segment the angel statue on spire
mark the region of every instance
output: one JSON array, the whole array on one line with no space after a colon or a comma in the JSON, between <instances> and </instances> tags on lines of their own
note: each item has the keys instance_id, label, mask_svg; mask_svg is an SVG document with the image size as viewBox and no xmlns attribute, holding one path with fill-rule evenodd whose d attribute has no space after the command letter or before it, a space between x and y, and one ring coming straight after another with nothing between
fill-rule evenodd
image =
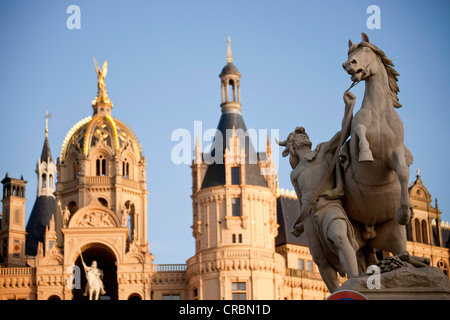
<instances>
[{"instance_id":1,"label":"angel statue on spire","mask_svg":"<svg viewBox=\"0 0 450 320\"><path fill-rule=\"evenodd\" d=\"M98 91L105 90L105 80L104 80L107 74L107 61L105 61L102 67L102 69L100 69L95 58L94 56L95 69L98 76Z\"/></svg>"}]
</instances>

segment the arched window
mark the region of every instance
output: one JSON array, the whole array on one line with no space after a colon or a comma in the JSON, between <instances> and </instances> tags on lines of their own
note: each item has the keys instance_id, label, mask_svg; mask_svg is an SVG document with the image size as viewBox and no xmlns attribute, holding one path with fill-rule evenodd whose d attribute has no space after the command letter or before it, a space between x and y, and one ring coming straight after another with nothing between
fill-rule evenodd
<instances>
[{"instance_id":1,"label":"arched window","mask_svg":"<svg viewBox=\"0 0 450 320\"><path fill-rule=\"evenodd\" d=\"M78 210L77 207L77 203L74 201L70 201L67 206L68 209L71 214L71 216Z\"/></svg>"},{"instance_id":2,"label":"arched window","mask_svg":"<svg viewBox=\"0 0 450 320\"><path fill-rule=\"evenodd\" d=\"M97 158L96 163L96 175L99 176L106 176L106 161L102 154Z\"/></svg>"},{"instance_id":3,"label":"arched window","mask_svg":"<svg viewBox=\"0 0 450 320\"><path fill-rule=\"evenodd\" d=\"M53 188L54 181L53 180L53 175L50 174L49 177L49 188Z\"/></svg>"},{"instance_id":4,"label":"arched window","mask_svg":"<svg viewBox=\"0 0 450 320\"><path fill-rule=\"evenodd\" d=\"M422 242L425 244L429 244L428 241L427 223L425 220L424 220L423 219L421 223L422 229Z\"/></svg>"},{"instance_id":5,"label":"arched window","mask_svg":"<svg viewBox=\"0 0 450 320\"><path fill-rule=\"evenodd\" d=\"M234 88L234 81L232 80L229 81L228 92L228 101L234 101L236 100Z\"/></svg>"},{"instance_id":6,"label":"arched window","mask_svg":"<svg viewBox=\"0 0 450 320\"><path fill-rule=\"evenodd\" d=\"M48 185L47 184L46 174L44 174L46 173L42 174L41 181L41 187L44 188Z\"/></svg>"},{"instance_id":7,"label":"arched window","mask_svg":"<svg viewBox=\"0 0 450 320\"><path fill-rule=\"evenodd\" d=\"M123 163L123 167L122 174L123 172L123 177L127 179L130 179L130 167L129 163L126 158Z\"/></svg>"},{"instance_id":8,"label":"arched window","mask_svg":"<svg viewBox=\"0 0 450 320\"><path fill-rule=\"evenodd\" d=\"M415 219L414 225L415 227L416 242L422 242L421 232L420 223L418 219Z\"/></svg>"},{"instance_id":9,"label":"arched window","mask_svg":"<svg viewBox=\"0 0 450 320\"><path fill-rule=\"evenodd\" d=\"M106 199L102 198L98 198L98 200L103 206L108 207L108 201Z\"/></svg>"},{"instance_id":10,"label":"arched window","mask_svg":"<svg viewBox=\"0 0 450 320\"><path fill-rule=\"evenodd\" d=\"M73 164L73 166L72 173L73 171L72 177L73 179L77 179L79 175L80 171L80 166L79 162L75 160Z\"/></svg>"}]
</instances>

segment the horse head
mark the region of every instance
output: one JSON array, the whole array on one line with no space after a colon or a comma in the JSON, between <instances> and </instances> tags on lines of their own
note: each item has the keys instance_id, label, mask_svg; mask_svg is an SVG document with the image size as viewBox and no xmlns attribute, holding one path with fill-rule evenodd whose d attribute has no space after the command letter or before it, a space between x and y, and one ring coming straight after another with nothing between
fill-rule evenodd
<instances>
[{"instance_id":1,"label":"horse head","mask_svg":"<svg viewBox=\"0 0 450 320\"><path fill-rule=\"evenodd\" d=\"M362 33L362 41L358 44L353 44L351 40L348 41L348 58L342 65L345 71L351 76L351 80L355 82L363 81L374 75L386 73L386 84L390 90L394 108L401 108L398 97L399 88L397 83L399 74L393 67L394 67L392 60L388 59L385 53L375 45L371 43L368 36L364 33Z\"/></svg>"},{"instance_id":2,"label":"horse head","mask_svg":"<svg viewBox=\"0 0 450 320\"><path fill-rule=\"evenodd\" d=\"M342 65L345 71L351 76L351 80L355 82L363 81L372 75L379 72L378 64L373 62L376 57L374 53L368 44L370 44L368 36L364 33L362 33L362 42L358 44L353 44L350 39L348 43L349 47L348 54L348 58Z\"/></svg>"}]
</instances>

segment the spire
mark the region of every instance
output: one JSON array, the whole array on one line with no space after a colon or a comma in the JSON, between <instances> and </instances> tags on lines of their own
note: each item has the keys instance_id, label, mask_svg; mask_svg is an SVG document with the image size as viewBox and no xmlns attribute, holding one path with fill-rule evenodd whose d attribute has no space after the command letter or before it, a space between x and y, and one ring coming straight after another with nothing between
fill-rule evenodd
<instances>
[{"instance_id":1,"label":"spire","mask_svg":"<svg viewBox=\"0 0 450 320\"><path fill-rule=\"evenodd\" d=\"M38 177L37 193L38 197L41 196L45 196L52 197L54 190L54 179L56 175L56 165L53 163L48 136L49 129L48 128L48 119L52 117L46 110L45 121L46 119L45 134L45 138L43 147L40 158L36 166L36 173Z\"/></svg>"},{"instance_id":2,"label":"spire","mask_svg":"<svg viewBox=\"0 0 450 320\"><path fill-rule=\"evenodd\" d=\"M201 164L202 162L202 149L199 142L198 136L196 136L196 139L194 153L194 163L197 164Z\"/></svg>"},{"instance_id":3,"label":"spire","mask_svg":"<svg viewBox=\"0 0 450 320\"><path fill-rule=\"evenodd\" d=\"M227 63L223 68L219 76L221 83L222 102L220 105L222 113L217 128L216 136L209 152L203 153L205 163L209 164L200 188L202 189L220 185L225 185L226 176L225 171L224 156L227 149L233 150L233 145L230 145L230 136L233 135L239 142L239 150L244 149L240 154L244 159L240 161L241 166L245 166L245 177L242 181L249 185L253 185L267 187L268 185L264 175L261 174L261 169L258 160L259 154L255 151L242 116L241 110L240 93L240 79L241 75L236 67L232 62L230 39L228 39L228 50Z\"/></svg>"},{"instance_id":4,"label":"spire","mask_svg":"<svg viewBox=\"0 0 450 320\"><path fill-rule=\"evenodd\" d=\"M270 158L272 154L272 150L271 147L269 134L267 134L266 150L267 159L268 158Z\"/></svg>"},{"instance_id":5,"label":"spire","mask_svg":"<svg viewBox=\"0 0 450 320\"><path fill-rule=\"evenodd\" d=\"M231 43L230 36L228 36L228 41L227 58L227 63L230 63L230 65L233 61L231 47Z\"/></svg>"},{"instance_id":6,"label":"spire","mask_svg":"<svg viewBox=\"0 0 450 320\"><path fill-rule=\"evenodd\" d=\"M45 137L44 144L40 159L41 162L45 162L47 163L48 161L52 162L52 157L50 149L50 145L48 139L48 134L49 130L48 129L48 119L51 118L51 114L48 114L48 111L46 111L46 115L45 118L46 122L45 133Z\"/></svg>"}]
</instances>

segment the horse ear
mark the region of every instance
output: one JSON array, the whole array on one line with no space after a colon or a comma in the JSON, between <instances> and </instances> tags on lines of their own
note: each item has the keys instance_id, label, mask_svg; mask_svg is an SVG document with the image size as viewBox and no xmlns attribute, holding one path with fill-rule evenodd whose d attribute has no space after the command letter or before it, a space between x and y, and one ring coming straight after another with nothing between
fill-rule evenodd
<instances>
[{"instance_id":1,"label":"horse ear","mask_svg":"<svg viewBox=\"0 0 450 320\"><path fill-rule=\"evenodd\" d=\"M369 40L369 36L368 38L367 34L363 33L361 35L362 40L369 43L370 41Z\"/></svg>"},{"instance_id":2,"label":"horse ear","mask_svg":"<svg viewBox=\"0 0 450 320\"><path fill-rule=\"evenodd\" d=\"M349 38L348 42L348 46L350 49L353 44L351 40Z\"/></svg>"}]
</instances>

